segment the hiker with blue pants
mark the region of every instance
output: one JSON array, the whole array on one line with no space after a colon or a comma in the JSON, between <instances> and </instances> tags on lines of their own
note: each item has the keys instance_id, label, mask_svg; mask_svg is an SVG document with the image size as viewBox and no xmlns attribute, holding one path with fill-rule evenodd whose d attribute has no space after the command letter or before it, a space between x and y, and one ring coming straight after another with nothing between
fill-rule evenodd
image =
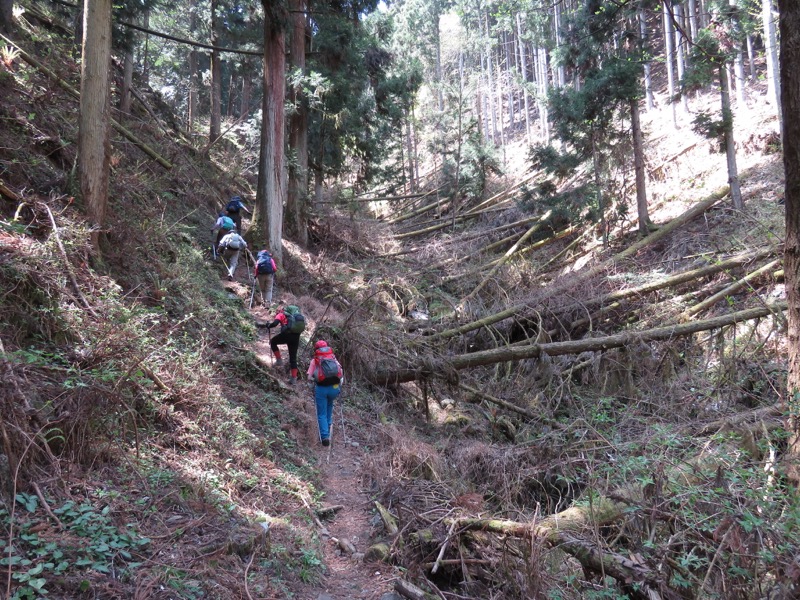
<instances>
[{"instance_id":1,"label":"hiker with blue pants","mask_svg":"<svg viewBox=\"0 0 800 600\"><path fill-rule=\"evenodd\" d=\"M318 340L315 345L315 353L307 372L307 377L313 388L315 400L320 439L322 446L330 446L330 441L333 415L334 401L340 394L344 376L342 368L331 349L325 340Z\"/></svg>"}]
</instances>

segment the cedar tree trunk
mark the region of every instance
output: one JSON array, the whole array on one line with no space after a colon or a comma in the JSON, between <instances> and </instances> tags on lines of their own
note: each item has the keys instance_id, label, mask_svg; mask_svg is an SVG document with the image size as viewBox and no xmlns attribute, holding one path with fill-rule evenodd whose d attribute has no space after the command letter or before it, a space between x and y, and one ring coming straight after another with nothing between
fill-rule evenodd
<instances>
[{"instance_id":1,"label":"cedar tree trunk","mask_svg":"<svg viewBox=\"0 0 800 600\"><path fill-rule=\"evenodd\" d=\"M302 92L302 85L297 85L290 91L291 99L295 109L289 120L289 148L295 159L289 175L286 214L287 227L296 235L298 243L305 247L308 243L308 236L305 216L308 192L308 110L305 97ZM291 68L305 75L306 31L306 0L290 0L292 32L290 51Z\"/></svg>"},{"instance_id":2,"label":"cedar tree trunk","mask_svg":"<svg viewBox=\"0 0 800 600\"><path fill-rule=\"evenodd\" d=\"M287 20L286 11L280 5L269 0L261 0L265 10L264 31L264 87L261 148L260 152L257 193L252 226L255 236L254 241L257 245L266 241L273 256L280 266L282 259L283 206L286 195L286 177L284 148L285 64L285 41L282 26Z\"/></svg>"},{"instance_id":3,"label":"cedar tree trunk","mask_svg":"<svg viewBox=\"0 0 800 600\"><path fill-rule=\"evenodd\" d=\"M222 76L220 53L218 50L212 50L211 55L211 108L209 138L209 142L213 144L221 136L221 88L222 84L221 80ZM211 5L211 46L217 46L219 39L219 19L217 14L218 0L212 0Z\"/></svg>"},{"instance_id":4,"label":"cedar tree trunk","mask_svg":"<svg viewBox=\"0 0 800 600\"><path fill-rule=\"evenodd\" d=\"M100 232L104 225L108 198L110 139L110 109L109 78L111 63L111 0L84 0L84 9L81 80L78 149L78 168L81 193L92 227L91 242L95 250L99 251Z\"/></svg>"},{"instance_id":5,"label":"cedar tree trunk","mask_svg":"<svg viewBox=\"0 0 800 600\"><path fill-rule=\"evenodd\" d=\"M726 66L724 64L719 67L719 73L722 113L724 124L724 135L730 193L734 208L740 211L743 207L743 201L740 188L733 129L733 114L731 110L730 99Z\"/></svg>"},{"instance_id":6,"label":"cedar tree trunk","mask_svg":"<svg viewBox=\"0 0 800 600\"><path fill-rule=\"evenodd\" d=\"M640 118L640 113L637 99L632 99L630 103L633 144L636 190L638 219L640 234L644 236L649 233L650 218L649 220L646 186L645 168L643 139Z\"/></svg>"},{"instance_id":7,"label":"cedar tree trunk","mask_svg":"<svg viewBox=\"0 0 800 600\"><path fill-rule=\"evenodd\" d=\"M786 239L784 259L784 266L788 304L789 369L788 374L788 409L790 438L787 455L787 471L796 484L800 481L800 388L800 120L786 117L783 121L784 164L785 174L785 209ZM796 68L800 57L800 4L795 0L779 0L780 26L780 78L782 111L784 115L796 114L800 109L800 71Z\"/></svg>"},{"instance_id":8,"label":"cedar tree trunk","mask_svg":"<svg viewBox=\"0 0 800 600\"><path fill-rule=\"evenodd\" d=\"M132 48L125 51L124 60L123 78L122 87L120 93L120 112L124 114L130 114L131 110L132 93L131 91L133 76L134 61Z\"/></svg>"},{"instance_id":9,"label":"cedar tree trunk","mask_svg":"<svg viewBox=\"0 0 800 600\"><path fill-rule=\"evenodd\" d=\"M13 0L0 0L0 32L9 35L12 33L13 25Z\"/></svg>"}]
</instances>

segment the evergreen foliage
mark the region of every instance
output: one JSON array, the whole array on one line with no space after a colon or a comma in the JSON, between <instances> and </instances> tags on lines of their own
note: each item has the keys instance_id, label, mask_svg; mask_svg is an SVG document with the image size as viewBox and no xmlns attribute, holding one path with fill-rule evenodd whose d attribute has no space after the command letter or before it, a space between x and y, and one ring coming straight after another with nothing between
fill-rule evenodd
<instances>
[{"instance_id":1,"label":"evergreen foliage","mask_svg":"<svg viewBox=\"0 0 800 600\"><path fill-rule=\"evenodd\" d=\"M641 95L640 74L643 51L636 42L636 34L625 27L624 8L613 2L593 2L577 15L569 30L569 42L559 55L562 62L573 71L580 82L579 86L552 89L549 98L549 106L555 134L562 143L563 151L551 146L535 148L532 152L532 158L539 161L548 173L564 178L586 161L591 161L595 175L593 185L587 185L576 194L574 190L548 196L546 204L560 208L576 216L584 209L589 209L585 216L602 221L606 207L603 199L608 187L607 176L614 160L627 160L626 156L615 157L614 149L621 146L630 135L630 131L620 125L631 101L637 101ZM623 212L627 209L622 202L619 207Z\"/></svg>"}]
</instances>

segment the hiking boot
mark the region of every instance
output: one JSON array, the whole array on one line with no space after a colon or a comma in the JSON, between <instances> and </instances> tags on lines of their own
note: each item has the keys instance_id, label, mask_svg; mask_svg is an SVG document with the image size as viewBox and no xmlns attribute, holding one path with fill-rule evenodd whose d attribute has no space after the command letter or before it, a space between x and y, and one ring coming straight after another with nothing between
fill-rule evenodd
<instances>
[{"instance_id":1,"label":"hiking boot","mask_svg":"<svg viewBox=\"0 0 800 600\"><path fill-rule=\"evenodd\" d=\"M233 281L233 276L229 274L227 277L228 281Z\"/></svg>"},{"instance_id":2,"label":"hiking boot","mask_svg":"<svg viewBox=\"0 0 800 600\"><path fill-rule=\"evenodd\" d=\"M290 385L294 385L297 381L297 378L290 376L288 380L288 384Z\"/></svg>"},{"instance_id":3,"label":"hiking boot","mask_svg":"<svg viewBox=\"0 0 800 600\"><path fill-rule=\"evenodd\" d=\"M275 360L275 367L278 368L283 366L284 362L282 358L278 358L276 359Z\"/></svg>"},{"instance_id":4,"label":"hiking boot","mask_svg":"<svg viewBox=\"0 0 800 600\"><path fill-rule=\"evenodd\" d=\"M323 438L321 441L322 446L330 446L330 439L328 438Z\"/></svg>"}]
</instances>

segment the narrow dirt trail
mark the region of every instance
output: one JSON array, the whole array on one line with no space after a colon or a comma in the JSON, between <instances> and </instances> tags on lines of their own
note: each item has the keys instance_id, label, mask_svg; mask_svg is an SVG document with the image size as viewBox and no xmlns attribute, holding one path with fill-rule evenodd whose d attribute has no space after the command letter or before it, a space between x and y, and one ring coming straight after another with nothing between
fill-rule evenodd
<instances>
[{"instance_id":1,"label":"narrow dirt trail","mask_svg":"<svg viewBox=\"0 0 800 600\"><path fill-rule=\"evenodd\" d=\"M295 405L299 414L303 415L303 428L295 431L297 444L310 446L317 457L324 496L323 503L324 507L341 507L321 521L320 535L324 572L320 580L296 591L298 600L375 600L397 598L391 591L396 574L392 566L384 563L365 563L362 556L369 546L372 529L372 501L363 487L359 472L369 452L364 435L366 428L360 424L358 414L347 407L346 388L335 404L330 447L323 447L319 442L314 405L308 385L302 381L291 387L285 386L290 396L286 401ZM263 364L269 367L272 363L268 334L264 333L253 345L253 350ZM255 307L249 312L260 322L266 322L273 315L261 307ZM278 376L283 381L285 376L282 370ZM301 377L305 378L305 370L301 369Z\"/></svg>"}]
</instances>

